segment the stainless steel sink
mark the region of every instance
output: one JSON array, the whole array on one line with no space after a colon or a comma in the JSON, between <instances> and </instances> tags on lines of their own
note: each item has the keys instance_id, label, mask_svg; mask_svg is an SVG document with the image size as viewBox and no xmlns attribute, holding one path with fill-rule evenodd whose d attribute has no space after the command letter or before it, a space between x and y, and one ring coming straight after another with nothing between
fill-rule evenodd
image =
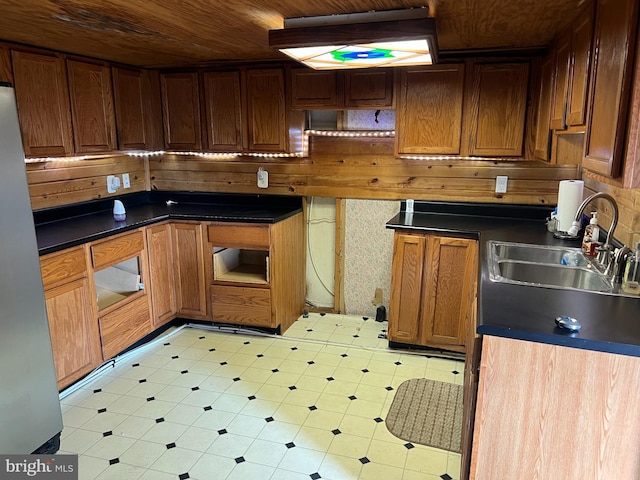
<instances>
[{"instance_id":1,"label":"stainless steel sink","mask_svg":"<svg viewBox=\"0 0 640 480\"><path fill-rule=\"evenodd\" d=\"M570 255L575 262L577 266L585 266L589 263L579 248L573 248L533 245L517 243L495 242L491 240L491 255L495 256L498 260L507 260L520 261L544 264L559 265L562 263L563 256Z\"/></svg>"},{"instance_id":2,"label":"stainless steel sink","mask_svg":"<svg viewBox=\"0 0 640 480\"><path fill-rule=\"evenodd\" d=\"M489 245L489 271L491 281L554 288L611 293L614 287L609 278L596 269L582 253L580 249L555 246L546 246L490 241Z\"/></svg>"}]
</instances>

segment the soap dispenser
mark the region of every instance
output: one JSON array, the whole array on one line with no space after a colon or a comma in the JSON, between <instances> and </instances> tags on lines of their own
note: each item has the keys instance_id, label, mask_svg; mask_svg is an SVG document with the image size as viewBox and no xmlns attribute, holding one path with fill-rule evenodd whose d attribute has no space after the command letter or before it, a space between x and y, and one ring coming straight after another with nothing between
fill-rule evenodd
<instances>
[{"instance_id":1,"label":"soap dispenser","mask_svg":"<svg viewBox=\"0 0 640 480\"><path fill-rule=\"evenodd\" d=\"M115 200L114 202L113 213L114 219L117 221L124 221L126 218L126 212L123 203L119 200Z\"/></svg>"},{"instance_id":2,"label":"soap dispenser","mask_svg":"<svg viewBox=\"0 0 640 480\"><path fill-rule=\"evenodd\" d=\"M624 293L635 295L640 295L640 240L635 245L635 250L627 256L627 259L624 274L622 285L622 289Z\"/></svg>"},{"instance_id":3,"label":"soap dispenser","mask_svg":"<svg viewBox=\"0 0 640 480\"><path fill-rule=\"evenodd\" d=\"M589 224L585 228L582 244L582 249L585 255L594 256L596 255L596 248L599 244L599 228L598 223L597 212L592 212L592 217Z\"/></svg>"}]
</instances>

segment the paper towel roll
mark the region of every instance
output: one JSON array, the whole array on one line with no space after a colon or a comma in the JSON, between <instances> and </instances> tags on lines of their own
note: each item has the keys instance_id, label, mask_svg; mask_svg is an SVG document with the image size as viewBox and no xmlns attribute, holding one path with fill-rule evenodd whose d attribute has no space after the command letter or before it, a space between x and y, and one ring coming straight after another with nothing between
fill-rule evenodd
<instances>
[{"instance_id":1,"label":"paper towel roll","mask_svg":"<svg viewBox=\"0 0 640 480\"><path fill-rule=\"evenodd\" d=\"M583 199L583 194L584 182L580 180L564 180L559 183L558 202L558 206L557 219L558 223L557 230L564 232L569 230L575 217L577 210Z\"/></svg>"}]
</instances>

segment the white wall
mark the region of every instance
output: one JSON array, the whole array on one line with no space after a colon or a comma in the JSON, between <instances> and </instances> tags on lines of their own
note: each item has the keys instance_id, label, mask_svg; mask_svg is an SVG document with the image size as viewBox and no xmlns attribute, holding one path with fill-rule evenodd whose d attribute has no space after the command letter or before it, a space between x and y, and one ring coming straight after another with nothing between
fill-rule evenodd
<instances>
[{"instance_id":1,"label":"white wall","mask_svg":"<svg viewBox=\"0 0 640 480\"><path fill-rule=\"evenodd\" d=\"M335 198L312 197L307 200L307 248L306 281L307 290L306 297L307 302L316 307L334 307L335 243Z\"/></svg>"}]
</instances>

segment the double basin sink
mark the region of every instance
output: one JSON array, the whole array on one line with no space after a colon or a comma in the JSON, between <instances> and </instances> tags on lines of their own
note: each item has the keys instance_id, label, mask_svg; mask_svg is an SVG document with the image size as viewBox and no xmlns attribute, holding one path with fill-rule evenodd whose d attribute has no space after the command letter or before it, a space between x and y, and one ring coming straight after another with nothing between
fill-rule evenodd
<instances>
[{"instance_id":1,"label":"double basin sink","mask_svg":"<svg viewBox=\"0 0 640 480\"><path fill-rule=\"evenodd\" d=\"M489 241L489 274L492 281L499 282L544 287L607 293L613 293L614 288L609 278L594 267L589 259L582 253L581 249L558 246L545 246L528 244L493 241Z\"/></svg>"}]
</instances>

